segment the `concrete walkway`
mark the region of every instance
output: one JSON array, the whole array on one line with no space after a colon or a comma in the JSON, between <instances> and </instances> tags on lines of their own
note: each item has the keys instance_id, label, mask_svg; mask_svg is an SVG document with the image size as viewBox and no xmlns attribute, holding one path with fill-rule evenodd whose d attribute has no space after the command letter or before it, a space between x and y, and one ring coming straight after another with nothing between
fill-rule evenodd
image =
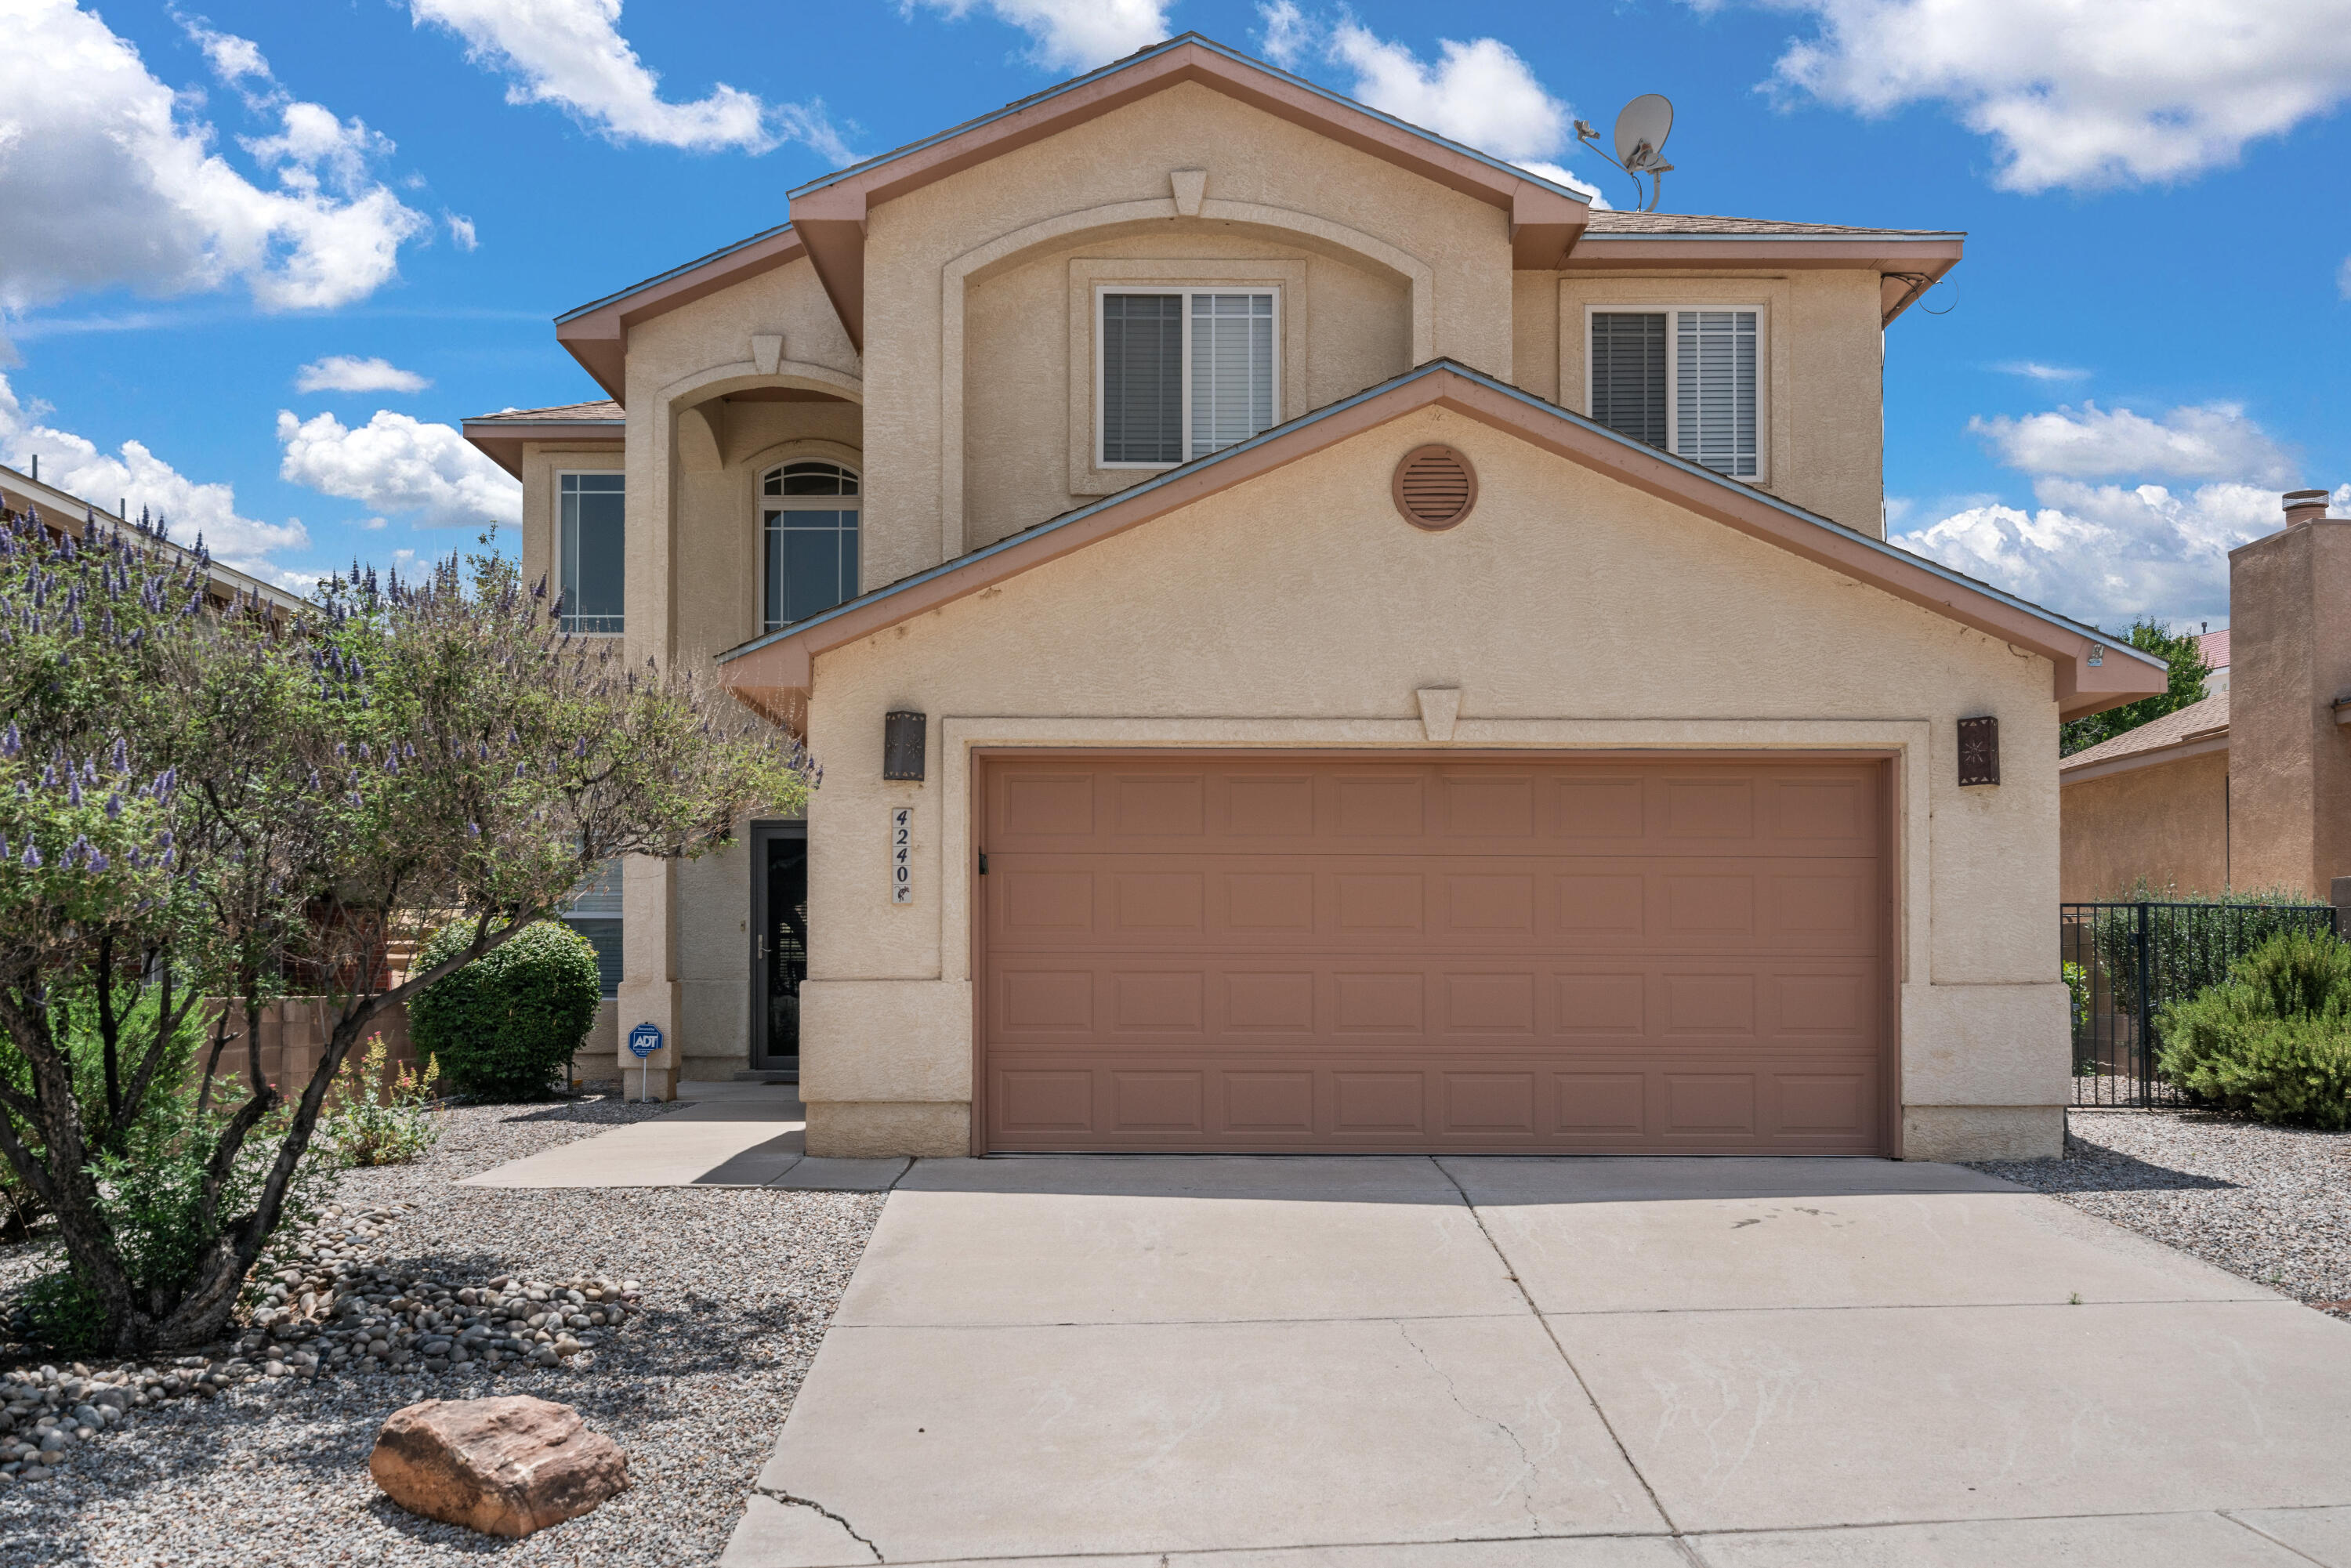
<instances>
[{"instance_id":1,"label":"concrete walkway","mask_svg":"<svg viewBox=\"0 0 2351 1568\"><path fill-rule=\"evenodd\" d=\"M1201 1568L1814 1568L2085 1565L2351 1568L2351 1327L2058 1203L1959 1167L1848 1161L1063 1157L920 1162L894 1191L724 1560L730 1568L1069 1559L1139 1568L1202 1552Z\"/></svg>"},{"instance_id":2,"label":"concrete walkway","mask_svg":"<svg viewBox=\"0 0 2351 1568\"><path fill-rule=\"evenodd\" d=\"M796 1190L884 1191L909 1168L907 1159L810 1159L804 1151L805 1110L793 1085L750 1083L682 1083L679 1098L693 1101L686 1108L549 1149L465 1178L458 1185L528 1188L616 1188L695 1186L763 1186Z\"/></svg>"}]
</instances>

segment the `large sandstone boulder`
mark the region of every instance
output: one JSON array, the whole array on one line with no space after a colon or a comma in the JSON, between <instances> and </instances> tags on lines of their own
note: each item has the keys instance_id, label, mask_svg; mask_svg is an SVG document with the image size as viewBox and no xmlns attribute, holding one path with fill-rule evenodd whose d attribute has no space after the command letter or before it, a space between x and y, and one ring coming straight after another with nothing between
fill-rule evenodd
<instances>
[{"instance_id":1,"label":"large sandstone boulder","mask_svg":"<svg viewBox=\"0 0 2351 1568\"><path fill-rule=\"evenodd\" d=\"M385 1423L370 1460L371 1474L384 1492L409 1512L502 1536L519 1537L589 1511L626 1487L624 1455L610 1438L587 1429L574 1408L525 1395L465 1401L428 1400L396 1411Z\"/></svg>"}]
</instances>

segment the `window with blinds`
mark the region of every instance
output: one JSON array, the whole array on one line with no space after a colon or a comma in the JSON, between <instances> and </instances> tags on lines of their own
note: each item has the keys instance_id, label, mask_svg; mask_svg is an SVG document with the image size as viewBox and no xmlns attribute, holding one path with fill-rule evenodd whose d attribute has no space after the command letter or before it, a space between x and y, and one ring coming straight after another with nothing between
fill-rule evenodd
<instances>
[{"instance_id":1,"label":"window with blinds","mask_svg":"<svg viewBox=\"0 0 2351 1568\"><path fill-rule=\"evenodd\" d=\"M1151 293L1105 292L1100 296L1100 462L1107 466L1165 466L1208 455L1270 429L1278 421L1278 305L1274 293L1170 290Z\"/></svg>"},{"instance_id":2,"label":"window with blinds","mask_svg":"<svg viewBox=\"0 0 2351 1568\"><path fill-rule=\"evenodd\" d=\"M1593 313L1591 319L1591 417L1608 428L1634 439L1664 450L1668 442L1668 406L1667 319L1663 313Z\"/></svg>"},{"instance_id":3,"label":"window with blinds","mask_svg":"<svg viewBox=\"0 0 2351 1568\"><path fill-rule=\"evenodd\" d=\"M615 998L623 974L622 879L621 861L615 859L603 862L562 912L562 921L588 940L597 956L601 995Z\"/></svg>"},{"instance_id":4,"label":"window with blinds","mask_svg":"<svg viewBox=\"0 0 2351 1568\"><path fill-rule=\"evenodd\" d=\"M559 479L558 589L562 600L558 613L559 629L568 633L620 634L624 628L624 476L619 473L562 473Z\"/></svg>"},{"instance_id":5,"label":"window with blinds","mask_svg":"<svg viewBox=\"0 0 2351 1568\"><path fill-rule=\"evenodd\" d=\"M1590 317L1590 417L1612 430L1726 475L1745 478L1761 476L1759 371L1761 339L1760 311L1736 308L1674 308L1650 311L1593 311Z\"/></svg>"},{"instance_id":6,"label":"window with blinds","mask_svg":"<svg viewBox=\"0 0 2351 1568\"><path fill-rule=\"evenodd\" d=\"M1673 448L1677 455L1729 476L1751 478L1758 474L1757 382L1757 313L1751 310L1689 310L1676 311L1676 425Z\"/></svg>"}]
</instances>

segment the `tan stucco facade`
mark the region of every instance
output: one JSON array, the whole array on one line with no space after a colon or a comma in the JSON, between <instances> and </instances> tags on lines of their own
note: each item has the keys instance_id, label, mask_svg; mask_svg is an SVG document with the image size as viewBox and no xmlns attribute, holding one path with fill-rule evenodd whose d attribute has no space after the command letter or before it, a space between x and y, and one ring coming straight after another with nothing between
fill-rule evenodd
<instances>
[{"instance_id":1,"label":"tan stucco facade","mask_svg":"<svg viewBox=\"0 0 2351 1568\"><path fill-rule=\"evenodd\" d=\"M2063 785L2060 884L2064 902L2114 900L2142 883L2181 897L2221 892L2231 886L2231 755L2222 749Z\"/></svg>"},{"instance_id":2,"label":"tan stucco facade","mask_svg":"<svg viewBox=\"0 0 2351 1568\"><path fill-rule=\"evenodd\" d=\"M1017 109L1002 133L995 121L801 192L792 225L566 318L567 344L626 408L622 444L524 445L524 557L535 573L552 561L554 476L569 465L627 473L627 656L695 662L762 634L758 477L777 462L823 457L862 475L862 586L870 594L1153 478L1096 461L1095 297L1102 288L1244 287L1278 296L1278 415L1294 421L1440 359L1581 412L1588 312L1596 307L1740 306L1761 313L1763 468L1749 487L1844 525L1788 524L1846 540L1791 552L1622 475L1614 456L1579 463L1444 406L1417 407L1277 469L820 653L788 709L826 771L809 811L811 954L800 1019L811 1152L956 1154L972 1148L971 758L977 748L1092 747L1828 752L1887 759L1895 785L1896 1104L1889 1137L1909 1154L2054 1154L2065 1100L2064 998L2048 935L2058 887L2054 725L2085 675L2075 657L2022 651L1989 620L1938 612L1945 591L1847 576L1853 535L1881 538L1883 323L1958 258L1956 236L1820 229L1750 245L1736 224L1581 254L1582 204L1515 171L1319 100L1176 44L1164 84L1128 93L1098 82L1099 110ZM687 865L632 864L623 883L628 969L614 1023L665 1029L654 1088L742 1068L750 1035L749 862L740 844ZM1406 527L1389 500L1396 456L1429 441L1468 454L1481 486L1470 521L1442 534ZM1983 713L2001 717L2006 782L1964 792L1954 783L1953 720ZM920 785L881 782L882 715L896 708L929 715L930 770ZM885 897L885 809L915 810L915 897ZM1458 687L1459 724L1434 741L1415 693Z\"/></svg>"},{"instance_id":3,"label":"tan stucco facade","mask_svg":"<svg viewBox=\"0 0 2351 1568\"><path fill-rule=\"evenodd\" d=\"M2327 902L2332 878L2351 874L2351 727L2339 723L2334 699L2351 692L2351 519L2317 517L2299 521L2231 551L2231 698L2230 756L2233 810L2252 830L2240 834L2232 871L2239 886L2300 890L2318 902Z\"/></svg>"},{"instance_id":4,"label":"tan stucco facade","mask_svg":"<svg viewBox=\"0 0 2351 1568\"><path fill-rule=\"evenodd\" d=\"M1988 1147L2056 1152L2066 1091L2064 996L2048 935L2056 892L2055 721L2048 664L1452 414L1430 409L818 659L808 731L829 772L810 808L812 957L804 1002L802 1072L812 1152L872 1154L928 1128L925 1155L968 1153L972 1065L970 755L978 747L1137 746L1426 749L1415 692L1434 685L1462 691L1453 747L1542 749L1818 749L1893 758L1899 801L1898 998L1902 1104L1944 1158L1981 1123ZM1390 504L1387 476L1401 455L1428 441L1455 444L1477 465L1481 490L1470 522L1438 535L1407 527ZM2014 760L1997 789L1959 789L1950 752L1958 716L1999 715ZM900 706L931 715L934 762L921 786L880 782L881 715ZM886 810L897 804L916 810L916 899L893 905L884 885Z\"/></svg>"}]
</instances>

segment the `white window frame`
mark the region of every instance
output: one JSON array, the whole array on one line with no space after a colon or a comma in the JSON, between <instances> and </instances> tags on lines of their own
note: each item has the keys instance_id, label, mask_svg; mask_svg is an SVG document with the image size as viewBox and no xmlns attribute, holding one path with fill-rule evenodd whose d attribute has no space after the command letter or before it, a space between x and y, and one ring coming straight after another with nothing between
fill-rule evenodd
<instances>
[{"instance_id":1,"label":"white window frame","mask_svg":"<svg viewBox=\"0 0 2351 1568\"><path fill-rule=\"evenodd\" d=\"M1092 314L1093 421L1092 455L1097 469L1164 472L1196 459L1186 456L1174 463L1112 462L1103 458L1106 424L1104 385L1106 335L1102 329L1102 300L1107 294L1177 296L1184 298L1181 403L1183 418L1180 446L1188 455L1192 446L1192 335L1190 298L1198 295L1270 294L1273 301L1271 337L1271 404L1274 426L1284 423L1282 378L1284 305L1282 286L1271 283L1210 285L1173 285L1099 283L1094 286Z\"/></svg>"},{"instance_id":2,"label":"white window frame","mask_svg":"<svg viewBox=\"0 0 2351 1568\"><path fill-rule=\"evenodd\" d=\"M623 470L609 468L570 469L559 467L553 474L552 563L556 591L559 596L563 592L564 541L563 522L564 479L575 476L609 477L623 474ZM620 638L625 634L626 521L627 505L623 489L623 608L621 629L594 632L579 631L564 633L571 636Z\"/></svg>"},{"instance_id":3,"label":"white window frame","mask_svg":"<svg viewBox=\"0 0 2351 1568\"><path fill-rule=\"evenodd\" d=\"M757 621L764 636L797 622L768 622L767 599L768 533L767 515L769 511L839 511L853 509L857 512L859 583L841 603L861 596L866 559L866 538L863 527L864 476L862 465L837 455L804 453L778 459L757 469L751 479L758 560L756 594L758 600ZM798 465L826 465L840 470L858 486L854 496L768 496L764 489L767 478Z\"/></svg>"},{"instance_id":4,"label":"white window frame","mask_svg":"<svg viewBox=\"0 0 2351 1568\"><path fill-rule=\"evenodd\" d=\"M1596 418L1592 318L1598 314L1663 315L1667 320L1667 455L1703 467L1696 459L1682 457L1677 449L1680 440L1678 343L1675 316L1681 311L1752 311L1756 317L1756 387L1757 471L1753 476L1729 475L1710 468L1707 471L1735 482L1762 486L1769 483L1772 470L1770 388L1771 378L1771 340L1769 306L1759 299L1656 302L1652 301L1586 302L1582 346L1584 377L1583 407L1587 416Z\"/></svg>"}]
</instances>

